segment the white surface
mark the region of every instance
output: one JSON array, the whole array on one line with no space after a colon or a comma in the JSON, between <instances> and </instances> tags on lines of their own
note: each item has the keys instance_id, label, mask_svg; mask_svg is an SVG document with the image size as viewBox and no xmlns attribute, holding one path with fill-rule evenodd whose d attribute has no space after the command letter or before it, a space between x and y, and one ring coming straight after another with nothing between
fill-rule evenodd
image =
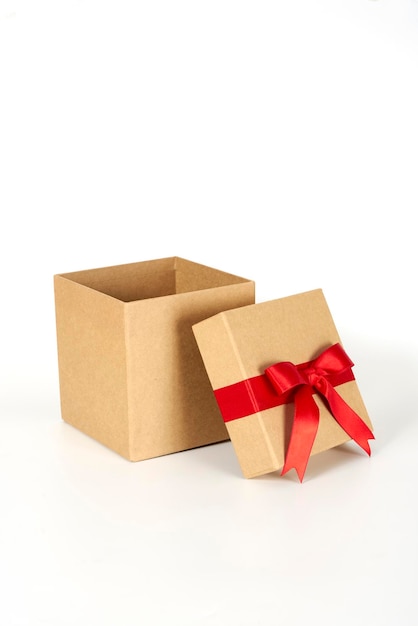
<instances>
[{"instance_id":1,"label":"white surface","mask_svg":"<svg viewBox=\"0 0 418 626\"><path fill-rule=\"evenodd\" d=\"M418 2L410 0L300 0L296 2L162 2L84 1L42 2L0 3L1 326L0 473L0 623L6 626L118 626L122 625L243 626L290 624L409 626L418 623L417 577L418 541L417 473L418 469L417 256L416 230L418 145ZM132 465L60 421L52 274L178 254L256 280L257 302L322 287L347 351L355 362L355 374L376 430L371 459L351 445L312 458L302 486L293 475L242 479L230 442Z\"/></svg>"}]
</instances>

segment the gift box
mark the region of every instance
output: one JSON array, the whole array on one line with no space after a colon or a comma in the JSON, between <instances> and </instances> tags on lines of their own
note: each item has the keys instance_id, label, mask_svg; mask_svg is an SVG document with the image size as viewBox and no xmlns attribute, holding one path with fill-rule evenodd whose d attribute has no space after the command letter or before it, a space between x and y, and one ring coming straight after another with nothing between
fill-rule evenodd
<instances>
[{"instance_id":1,"label":"gift box","mask_svg":"<svg viewBox=\"0 0 418 626\"><path fill-rule=\"evenodd\" d=\"M283 298L222 312L192 326L219 407L244 476L250 478L281 469L283 474L294 467L302 482L309 456L353 440L370 455L369 439L373 439L372 425L354 377L353 364L343 347L322 290L319 289Z\"/></svg>"},{"instance_id":2,"label":"gift box","mask_svg":"<svg viewBox=\"0 0 418 626\"><path fill-rule=\"evenodd\" d=\"M221 311L254 303L255 285L253 281L177 257L161 259L55 275L54 281L61 412L64 420L131 461L137 461L229 439L222 420L192 332L192 325Z\"/></svg>"}]
</instances>

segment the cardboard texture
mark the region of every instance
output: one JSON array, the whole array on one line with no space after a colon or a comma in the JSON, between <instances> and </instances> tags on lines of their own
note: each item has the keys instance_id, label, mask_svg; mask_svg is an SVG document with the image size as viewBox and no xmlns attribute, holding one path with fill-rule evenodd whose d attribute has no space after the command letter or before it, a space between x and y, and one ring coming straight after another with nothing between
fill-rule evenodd
<instances>
[{"instance_id":1,"label":"cardboard texture","mask_svg":"<svg viewBox=\"0 0 418 626\"><path fill-rule=\"evenodd\" d=\"M314 359L326 348L341 341L322 291L318 289L297 295L223 312L192 326L213 389L216 390L263 374L266 368L281 361L289 361L296 364L305 363ZM226 422L226 426L244 476L249 478L275 471L283 467L293 419L294 407L292 402ZM319 427L311 454L315 454L346 442L350 439L331 414L320 397L316 393L314 397L320 409ZM371 429L371 423L355 380L338 385L338 393Z\"/></svg>"},{"instance_id":2,"label":"cardboard texture","mask_svg":"<svg viewBox=\"0 0 418 626\"><path fill-rule=\"evenodd\" d=\"M192 325L221 311L254 303L255 285L253 281L177 257L161 259L55 275L54 280L61 409L62 419L131 461L138 461L229 439L228 434L220 415L192 331Z\"/></svg>"}]
</instances>

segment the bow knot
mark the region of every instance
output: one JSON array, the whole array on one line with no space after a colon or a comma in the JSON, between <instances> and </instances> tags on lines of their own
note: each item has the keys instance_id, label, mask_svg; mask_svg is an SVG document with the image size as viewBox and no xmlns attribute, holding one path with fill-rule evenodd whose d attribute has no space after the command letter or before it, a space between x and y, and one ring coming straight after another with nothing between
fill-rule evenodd
<instances>
[{"instance_id":1,"label":"bow knot","mask_svg":"<svg viewBox=\"0 0 418 626\"><path fill-rule=\"evenodd\" d=\"M306 376L307 380L310 385L315 386L326 374L325 370L318 368L311 367L304 370L305 378Z\"/></svg>"}]
</instances>

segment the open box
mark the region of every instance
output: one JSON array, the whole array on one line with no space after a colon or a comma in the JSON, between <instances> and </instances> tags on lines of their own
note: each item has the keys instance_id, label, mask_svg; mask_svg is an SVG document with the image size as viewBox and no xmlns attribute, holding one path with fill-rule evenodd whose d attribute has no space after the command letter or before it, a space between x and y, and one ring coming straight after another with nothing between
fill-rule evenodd
<instances>
[{"instance_id":1,"label":"open box","mask_svg":"<svg viewBox=\"0 0 418 626\"><path fill-rule=\"evenodd\" d=\"M137 461L229 439L222 420L192 332L192 325L222 311L254 303L255 285L253 281L177 257L161 259L55 275L54 280L61 409L63 419L129 460Z\"/></svg>"}]
</instances>

